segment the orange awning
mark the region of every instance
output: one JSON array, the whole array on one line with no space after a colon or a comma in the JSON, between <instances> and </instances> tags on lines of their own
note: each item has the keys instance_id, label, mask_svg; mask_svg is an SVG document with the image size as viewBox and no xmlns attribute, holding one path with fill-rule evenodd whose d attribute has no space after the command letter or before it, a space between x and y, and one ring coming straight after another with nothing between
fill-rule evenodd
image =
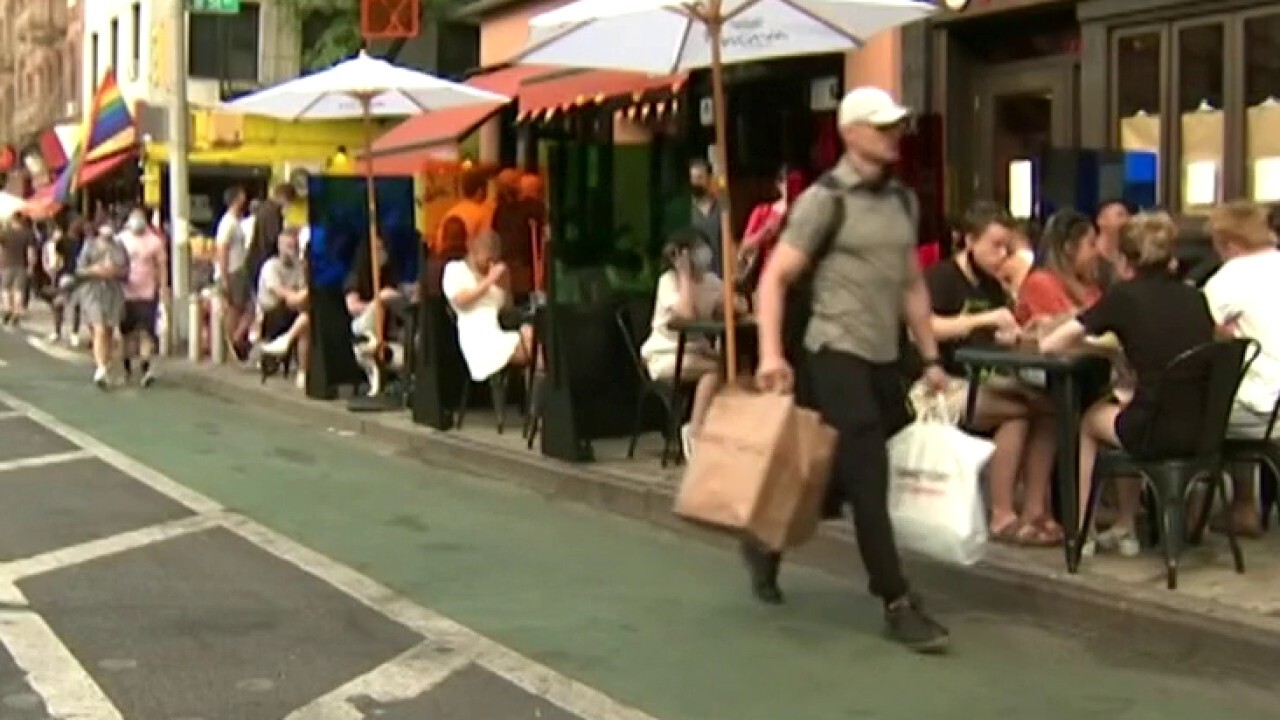
<instances>
[{"instance_id":1,"label":"orange awning","mask_svg":"<svg viewBox=\"0 0 1280 720\"><path fill-rule=\"evenodd\" d=\"M566 110L593 103L598 104L617 97L628 96L635 102L652 93L677 93L686 81L686 75L658 76L611 70L568 70L539 75L523 82L518 92L520 117L524 118L539 114Z\"/></svg>"},{"instance_id":2,"label":"orange awning","mask_svg":"<svg viewBox=\"0 0 1280 720\"><path fill-rule=\"evenodd\" d=\"M410 118L388 131L375 141L372 154L378 174L415 174L419 168L412 167L418 157L424 162L430 159L439 159L440 146L456 142L473 131L505 107L502 102L419 114ZM466 84L510 97L515 96L523 80L547 72L546 68L531 66L508 66L470 78ZM391 172L387 170L411 168L407 173Z\"/></svg>"},{"instance_id":3,"label":"orange awning","mask_svg":"<svg viewBox=\"0 0 1280 720\"><path fill-rule=\"evenodd\" d=\"M128 151L107 157L89 161L83 165L78 184L83 187L108 174L136 157L136 152ZM27 201L23 211L28 216L40 218L55 214L59 206L54 197L56 181L38 189Z\"/></svg>"}]
</instances>

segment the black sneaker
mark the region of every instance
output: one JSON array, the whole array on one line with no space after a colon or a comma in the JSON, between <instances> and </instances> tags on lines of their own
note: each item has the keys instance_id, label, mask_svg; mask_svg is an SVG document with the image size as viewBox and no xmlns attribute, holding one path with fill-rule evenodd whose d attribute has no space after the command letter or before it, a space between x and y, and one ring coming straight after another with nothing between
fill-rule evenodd
<instances>
[{"instance_id":1,"label":"black sneaker","mask_svg":"<svg viewBox=\"0 0 1280 720\"><path fill-rule=\"evenodd\" d=\"M743 539L740 544L740 552L749 574L752 593L756 599L765 604L781 605L785 599L778 583L781 559L781 554L764 550L751 539Z\"/></svg>"},{"instance_id":2,"label":"black sneaker","mask_svg":"<svg viewBox=\"0 0 1280 720\"><path fill-rule=\"evenodd\" d=\"M927 654L933 654L945 652L949 645L949 631L926 613L917 599L909 595L885 606L886 632L890 638L916 652Z\"/></svg>"}]
</instances>

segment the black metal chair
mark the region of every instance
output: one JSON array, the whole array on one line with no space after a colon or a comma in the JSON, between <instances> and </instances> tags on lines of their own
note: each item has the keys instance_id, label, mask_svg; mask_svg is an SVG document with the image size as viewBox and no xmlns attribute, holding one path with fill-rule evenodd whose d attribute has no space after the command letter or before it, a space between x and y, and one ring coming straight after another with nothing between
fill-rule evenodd
<instances>
[{"instance_id":1,"label":"black metal chair","mask_svg":"<svg viewBox=\"0 0 1280 720\"><path fill-rule=\"evenodd\" d=\"M1227 468L1240 467L1255 467L1264 468L1270 471L1270 477L1265 472L1261 476L1260 500L1261 510L1261 518L1264 529L1269 527L1272 513L1280 509L1280 490L1277 486L1280 475L1280 438L1274 438L1277 420L1280 415L1280 398L1279 396L1269 415L1264 434L1255 439L1227 438L1224 443L1224 464Z\"/></svg>"},{"instance_id":2,"label":"black metal chair","mask_svg":"<svg viewBox=\"0 0 1280 720\"><path fill-rule=\"evenodd\" d=\"M1140 477L1153 496L1165 559L1168 589L1176 589L1179 559L1187 533L1187 503L1191 490L1202 482L1217 490L1225 502L1226 488L1223 478L1225 434L1234 398L1242 377L1260 349L1256 341L1238 339L1209 342L1181 354L1168 365L1155 392L1152 421L1138 447L1127 450L1107 449L1098 452L1083 524L1090 528L1103 482L1115 477ZM1237 574L1244 572L1244 559L1233 530L1229 529L1227 534ZM1194 438L1178 437L1179 431L1189 421L1196 424ZM1191 543L1198 543L1205 527L1203 522L1192 531ZM1073 549L1078 561L1087 535L1083 533Z\"/></svg>"},{"instance_id":3,"label":"black metal chair","mask_svg":"<svg viewBox=\"0 0 1280 720\"><path fill-rule=\"evenodd\" d=\"M625 342L636 373L639 386L632 433L628 447L627 458L633 460L644 422L646 409L651 399L655 399L662 405L664 412L662 427L664 441L660 464L663 468L680 457L678 438L680 424L684 416L686 402L682 399L690 393L682 393L677 382L656 380L651 377L639 351L646 333L647 322L643 324L635 317L637 308L625 304L616 311L615 320Z\"/></svg>"}]
</instances>

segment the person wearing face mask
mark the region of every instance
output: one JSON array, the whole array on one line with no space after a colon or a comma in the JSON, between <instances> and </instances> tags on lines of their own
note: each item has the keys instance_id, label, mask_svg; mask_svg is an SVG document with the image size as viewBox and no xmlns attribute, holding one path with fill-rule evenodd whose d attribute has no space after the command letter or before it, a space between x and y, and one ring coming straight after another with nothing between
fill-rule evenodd
<instances>
[{"instance_id":1,"label":"person wearing face mask","mask_svg":"<svg viewBox=\"0 0 1280 720\"><path fill-rule=\"evenodd\" d=\"M296 346L298 350L298 367L305 369L309 347L307 330L309 323L307 308L309 295L303 266L300 258L298 230L289 226L280 233L276 243L276 255L266 260L259 275L257 302L262 315L262 336L268 341L261 347L264 355L283 356ZM305 370L300 370L296 380L299 388L305 387Z\"/></svg>"},{"instance_id":2,"label":"person wearing face mask","mask_svg":"<svg viewBox=\"0 0 1280 720\"><path fill-rule=\"evenodd\" d=\"M690 211L690 226L708 239L712 258L710 272L719 278L722 270L722 235L722 217L720 203L712 189L712 174L710 166L705 159L697 158L690 163L689 175L691 200Z\"/></svg>"},{"instance_id":3,"label":"person wearing face mask","mask_svg":"<svg viewBox=\"0 0 1280 720\"><path fill-rule=\"evenodd\" d=\"M121 243L117 241L115 229L109 224L103 224L94 237L86 241L76 262L76 271L79 282L77 293L84 320L92 329L92 348L95 365L93 380L98 387L105 390L109 387L109 366L113 352L112 343L115 330L124 313L124 282L129 276L129 255Z\"/></svg>"},{"instance_id":4,"label":"person wearing face mask","mask_svg":"<svg viewBox=\"0 0 1280 720\"><path fill-rule=\"evenodd\" d=\"M712 271L714 263L711 241L695 229L687 229L672 235L663 252L663 258L668 268L658 280L650 334L640 348L640 354L653 381L676 382L675 367L679 333L670 326L673 320L711 319L721 306L723 283ZM699 336L687 337L679 382L696 384L689 423L681 429L681 440L686 457L693 455L695 441L709 410L712 399L721 385L718 355L707 338Z\"/></svg>"},{"instance_id":5,"label":"person wearing face mask","mask_svg":"<svg viewBox=\"0 0 1280 720\"><path fill-rule=\"evenodd\" d=\"M492 230L483 230L468 242L466 258L449 262L443 271L442 292L455 313L459 346L472 379L480 383L511 366L528 366L531 360L532 326L524 325L517 331L504 330L499 321L499 313L512 305L508 269L500 255L502 239Z\"/></svg>"},{"instance_id":6,"label":"person wearing face mask","mask_svg":"<svg viewBox=\"0 0 1280 720\"><path fill-rule=\"evenodd\" d=\"M140 361L141 385L145 388L154 382L152 358L159 342L156 332L161 297L168 293L167 282L168 261L164 240L148 224L143 210L139 208L129 214L125 227L117 238L129 256L129 271L124 287L124 307L120 330L124 343L123 367L127 379L132 377L133 359Z\"/></svg>"}]
</instances>

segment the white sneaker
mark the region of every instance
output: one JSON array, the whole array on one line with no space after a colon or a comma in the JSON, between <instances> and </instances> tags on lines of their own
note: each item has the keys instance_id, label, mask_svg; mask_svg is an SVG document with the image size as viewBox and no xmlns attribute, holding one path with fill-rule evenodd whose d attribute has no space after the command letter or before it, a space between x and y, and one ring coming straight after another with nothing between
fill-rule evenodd
<instances>
[{"instance_id":1,"label":"white sneaker","mask_svg":"<svg viewBox=\"0 0 1280 720\"><path fill-rule=\"evenodd\" d=\"M260 346L261 352L266 355L281 356L287 354L291 346L291 339L286 335L282 335Z\"/></svg>"},{"instance_id":2,"label":"white sneaker","mask_svg":"<svg viewBox=\"0 0 1280 720\"><path fill-rule=\"evenodd\" d=\"M49 343L56 343L60 341L61 337L59 333L54 332L49 335L45 340Z\"/></svg>"},{"instance_id":3,"label":"white sneaker","mask_svg":"<svg viewBox=\"0 0 1280 720\"><path fill-rule=\"evenodd\" d=\"M71 348L76 349L81 348L81 337L77 334L73 334L70 338L69 343Z\"/></svg>"},{"instance_id":4,"label":"white sneaker","mask_svg":"<svg viewBox=\"0 0 1280 720\"><path fill-rule=\"evenodd\" d=\"M1097 536L1091 533L1086 539L1082 546L1081 553L1081 558L1091 558L1095 556L1097 551Z\"/></svg>"},{"instance_id":5,"label":"white sneaker","mask_svg":"<svg viewBox=\"0 0 1280 720\"><path fill-rule=\"evenodd\" d=\"M695 443L692 434L692 430L690 424L684 424L680 429L680 439L683 453L686 460L692 459L694 451L694 447Z\"/></svg>"},{"instance_id":6,"label":"white sneaker","mask_svg":"<svg viewBox=\"0 0 1280 720\"><path fill-rule=\"evenodd\" d=\"M103 367L96 367L93 377L93 381L100 389L105 390L109 388L109 378L107 369Z\"/></svg>"},{"instance_id":7,"label":"white sneaker","mask_svg":"<svg viewBox=\"0 0 1280 720\"><path fill-rule=\"evenodd\" d=\"M1140 542L1132 529L1118 526L1114 526L1098 535L1097 542L1099 548L1106 551L1115 552L1123 557L1130 558L1140 555L1142 550Z\"/></svg>"},{"instance_id":8,"label":"white sneaker","mask_svg":"<svg viewBox=\"0 0 1280 720\"><path fill-rule=\"evenodd\" d=\"M306 375L304 371L300 371L296 373L295 381L296 387L300 390L305 390L306 386Z\"/></svg>"}]
</instances>

